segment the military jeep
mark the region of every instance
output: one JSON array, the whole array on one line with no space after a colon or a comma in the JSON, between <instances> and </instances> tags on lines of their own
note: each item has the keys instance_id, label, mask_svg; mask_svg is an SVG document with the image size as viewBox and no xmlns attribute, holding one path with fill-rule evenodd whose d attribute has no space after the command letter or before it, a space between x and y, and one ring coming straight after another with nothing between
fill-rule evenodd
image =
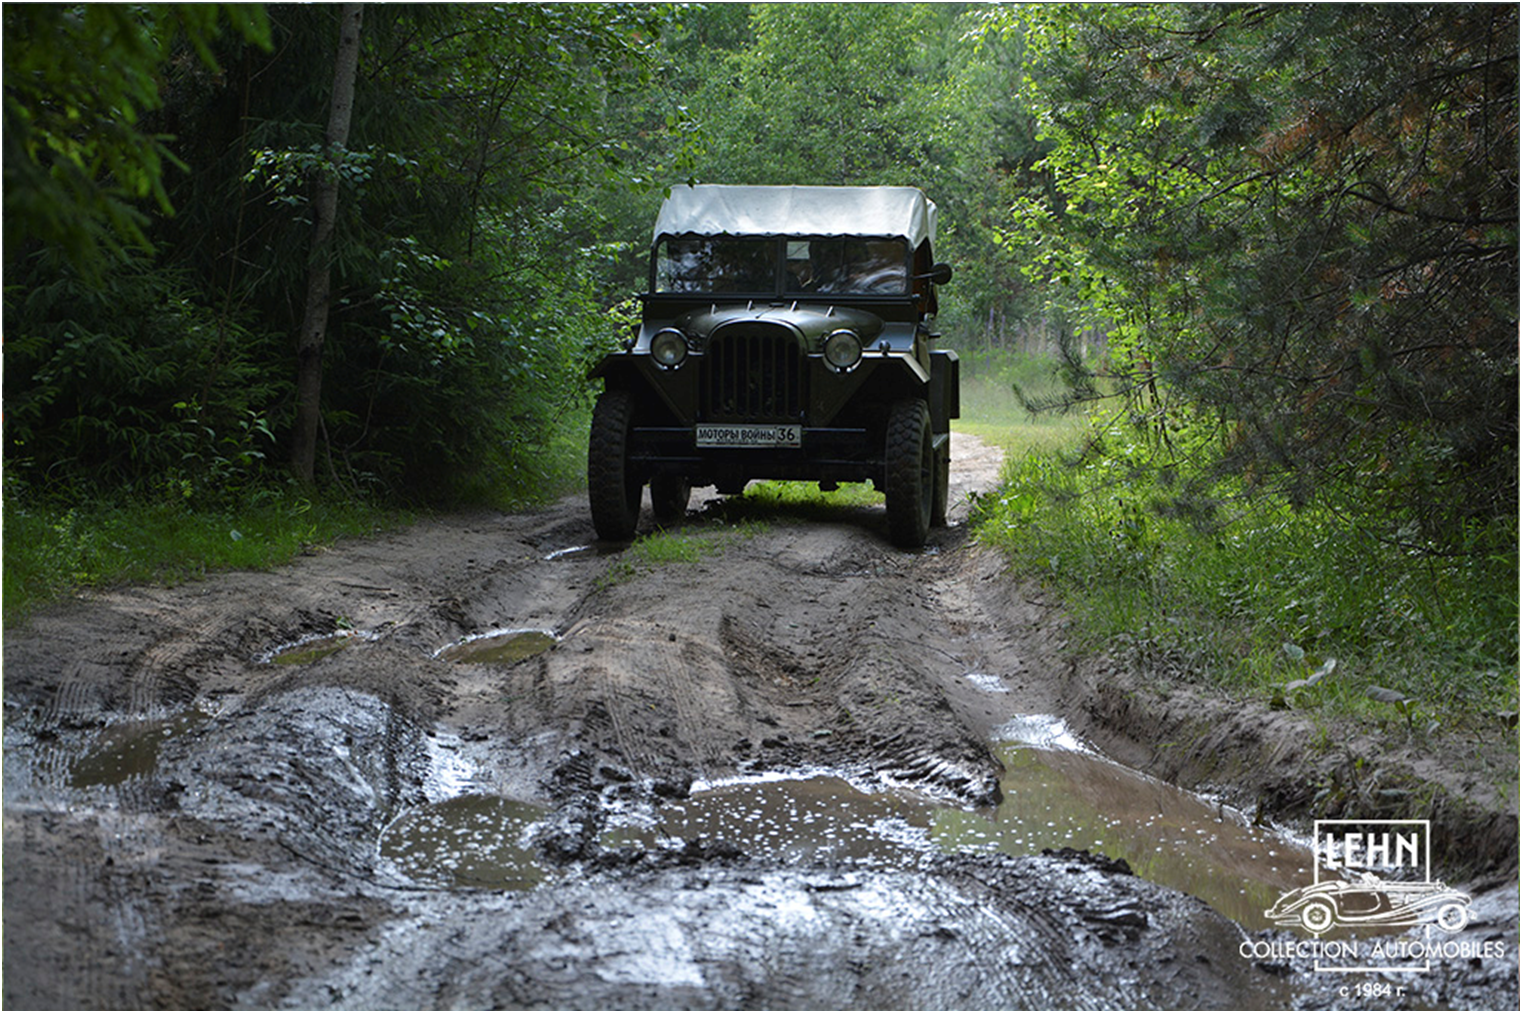
<instances>
[{"instance_id":1,"label":"military jeep","mask_svg":"<svg viewBox=\"0 0 1522 1013\"><path fill-rule=\"evenodd\" d=\"M697 186L673 187L654 225L648 292L641 296L643 322L621 351L604 357L589 374L604 381L591 424L588 467L590 510L600 539L626 540L634 536L646 482L657 525L683 517L692 488L708 486L735 495L752 479L812 480L828 491L843 482L870 481L884 493L890 541L907 548L924 545L929 527L946 523L950 420L959 416L959 362L954 352L932 348L938 288L950 279L951 267L932 261L936 206L914 187Z\"/></svg>"}]
</instances>

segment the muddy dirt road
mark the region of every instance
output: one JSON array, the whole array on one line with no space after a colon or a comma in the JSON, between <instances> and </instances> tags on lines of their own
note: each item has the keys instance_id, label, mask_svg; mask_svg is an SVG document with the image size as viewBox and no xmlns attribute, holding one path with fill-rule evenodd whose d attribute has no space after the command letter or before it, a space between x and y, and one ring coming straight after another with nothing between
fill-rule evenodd
<instances>
[{"instance_id":1,"label":"muddy dirt road","mask_svg":"<svg viewBox=\"0 0 1522 1013\"><path fill-rule=\"evenodd\" d=\"M1153 821L1166 788L1131 776L1077 746L1061 715L1076 715L1059 613L1035 591L1010 582L957 522L913 555L889 548L881 508L846 508L804 521L784 513L739 524L720 502L692 514L683 529L701 549L695 561L657 563L594 542L585 505L573 499L540 513L446 518L305 557L273 574L234 574L175 588L114 590L54 610L5 643L4 1000L7 1008L683 1008L1362 1007L1299 958L1244 958L1241 944L1291 937L1248 923L1261 898L1223 916L1241 881L1224 861L1194 872L1215 908L1097 854L1133 846L1114 836ZM1186 799L1208 852L1242 856L1268 898L1293 881L1295 844L1212 804ZM1515 1005L1515 946L1509 961L1437 967L1416 994L1427 1005ZM954 444L953 521L965 520L965 492L994 486L999 454L960 435ZM1490 902L1465 937L1515 939L1514 891ZM1060 830L1064 817L1021 810L1038 797L1048 809L1093 794L1093 833ZM1079 780L1012 787L1014 773ZM1084 754L1103 776L1071 772ZM1156 852L1185 852L1162 836Z\"/></svg>"}]
</instances>

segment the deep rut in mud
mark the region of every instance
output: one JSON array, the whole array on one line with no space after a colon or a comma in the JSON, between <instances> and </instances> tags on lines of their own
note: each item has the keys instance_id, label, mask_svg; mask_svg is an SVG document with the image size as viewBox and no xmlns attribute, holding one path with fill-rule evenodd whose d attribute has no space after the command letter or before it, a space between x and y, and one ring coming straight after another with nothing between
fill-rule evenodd
<instances>
[{"instance_id":1,"label":"deep rut in mud","mask_svg":"<svg viewBox=\"0 0 1522 1013\"><path fill-rule=\"evenodd\" d=\"M55 609L5 645L4 1003L14 1007L553 1008L957 1008L1337 1005L1335 986L1290 961L1253 961L1238 951L1248 931L1201 901L1133 874L1113 853L1133 847L1136 867L1184 831L1132 840L1105 825L1152 821L1096 801L1093 833L1053 837L1030 801L1084 794L1065 780L1041 789L1024 767L1075 762L1024 736L1067 708L1061 615L952 526L912 555L888 547L881 508L846 508L804 521L783 514L743 524L714 503L682 528L702 548L694 562L634 563L616 547L595 546L584 505L574 500L537 514L448 518L308 557L272 574L232 574L175 589L125 588ZM952 498L993 485L998 454L958 436ZM1453 973L1427 998L1445 1002L1504 994L1492 975ZM1195 802L1245 852L1293 846ZM1124 779L1108 791L1171 812L1154 787Z\"/></svg>"}]
</instances>

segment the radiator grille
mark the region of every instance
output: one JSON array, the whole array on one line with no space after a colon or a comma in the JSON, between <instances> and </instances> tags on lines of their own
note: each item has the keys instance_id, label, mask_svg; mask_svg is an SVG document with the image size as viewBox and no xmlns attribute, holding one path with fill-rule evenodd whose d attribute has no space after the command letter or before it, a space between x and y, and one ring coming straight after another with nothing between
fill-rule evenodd
<instances>
[{"instance_id":1,"label":"radiator grille","mask_svg":"<svg viewBox=\"0 0 1522 1013\"><path fill-rule=\"evenodd\" d=\"M708 421L743 422L798 422L803 415L803 362L796 339L785 329L753 326L723 328L710 339L704 358L706 372L703 383L705 416Z\"/></svg>"}]
</instances>

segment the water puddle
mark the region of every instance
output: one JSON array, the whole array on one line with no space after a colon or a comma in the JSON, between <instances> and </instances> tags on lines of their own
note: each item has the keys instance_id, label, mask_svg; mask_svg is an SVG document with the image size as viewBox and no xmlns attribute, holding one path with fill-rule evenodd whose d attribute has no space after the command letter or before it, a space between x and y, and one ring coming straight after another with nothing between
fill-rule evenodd
<instances>
[{"instance_id":1,"label":"water puddle","mask_svg":"<svg viewBox=\"0 0 1522 1013\"><path fill-rule=\"evenodd\" d=\"M359 641L375 639L373 635L354 630L341 630L331 634L316 634L307 636L287 644L280 645L258 659L262 663L269 663L285 666L309 664L336 653Z\"/></svg>"},{"instance_id":2,"label":"water puddle","mask_svg":"<svg viewBox=\"0 0 1522 1013\"><path fill-rule=\"evenodd\" d=\"M932 837L945 850L985 848L1011 854L1033 854L1068 846L1125 860L1138 876L1196 896L1250 930L1272 927L1264 913L1284 892L1310 881L1310 850L1272 828L1253 826L1234 811L1088 751L1007 741L994 750L1007 768L1001 784L1005 800L995 809L970 812L948 808L938 811Z\"/></svg>"},{"instance_id":3,"label":"water puddle","mask_svg":"<svg viewBox=\"0 0 1522 1013\"><path fill-rule=\"evenodd\" d=\"M70 769L70 785L77 788L105 785L120 785L132 779L149 777L156 771L161 745L167 740L195 728L207 719L207 713L191 710L167 719L125 721L110 726L102 731L88 752L74 761Z\"/></svg>"},{"instance_id":4,"label":"water puddle","mask_svg":"<svg viewBox=\"0 0 1522 1013\"><path fill-rule=\"evenodd\" d=\"M552 631L535 629L513 629L492 631L472 636L438 651L435 656L450 662L484 664L510 665L544 652L555 645L558 639Z\"/></svg>"},{"instance_id":5,"label":"water puddle","mask_svg":"<svg viewBox=\"0 0 1522 1013\"><path fill-rule=\"evenodd\" d=\"M647 848L675 845L685 841L728 842L750 854L792 862L821 858L872 865L905 865L929 851L926 831L936 809L932 800L902 792L869 792L831 774L790 778L772 778L697 785L689 798L662 803L654 819L628 821L604 833L602 844L609 847L636 845Z\"/></svg>"},{"instance_id":6,"label":"water puddle","mask_svg":"<svg viewBox=\"0 0 1522 1013\"><path fill-rule=\"evenodd\" d=\"M429 885L506 890L526 890L538 885L548 875L528 840L529 829L548 814L548 809L496 796L464 795L408 812L392 823L381 836L379 853L412 881Z\"/></svg>"},{"instance_id":7,"label":"water puddle","mask_svg":"<svg viewBox=\"0 0 1522 1013\"><path fill-rule=\"evenodd\" d=\"M900 791L880 792L827 773L697 784L689 798L663 803L652 818L624 817L602 837L604 846L664 847L685 841L728 842L755 856L793 862L825 857L837 862L905 866L935 852L989 851L1030 856L1048 849L1072 848L1126 860L1138 876L1194 895L1251 930L1272 926L1263 915L1281 893L1309 879L1309 850L1272 829L1251 826L1238 813L1113 762L1089 750L1057 719L1036 715L1004 727L995 751L1007 769L1001 783L1005 800L996 808L963 809Z\"/></svg>"},{"instance_id":8,"label":"water puddle","mask_svg":"<svg viewBox=\"0 0 1522 1013\"><path fill-rule=\"evenodd\" d=\"M1006 694L1010 691L999 676L982 673L972 672L964 676L973 686L986 693L997 694Z\"/></svg>"},{"instance_id":9,"label":"water puddle","mask_svg":"<svg viewBox=\"0 0 1522 1013\"><path fill-rule=\"evenodd\" d=\"M688 797L607 812L600 844L607 848L672 849L690 842L733 844L754 857L785 863L829 862L866 867L912 868L933 854L983 851L1025 856L1066 847L1125 860L1138 876L1196 896L1249 930L1272 927L1264 915L1281 894L1309 880L1309 848L1271 828L1252 826L1240 813L1116 763L1089 749L1059 719L1037 715L1017 719L999 730L994 749L1007 770L1001 781L1004 801L996 807L966 809L901 789L884 790L824 769L695 783ZM420 883L512 890L530 889L550 875L527 839L530 829L548 810L503 798L467 793L415 810L394 821L382 837L380 851L404 874ZM505 651L508 656L527 649L512 639L537 634L534 650L544 650L555 638L544 631L506 631L456 645ZM461 765L453 784L463 789L468 768Z\"/></svg>"},{"instance_id":10,"label":"water puddle","mask_svg":"<svg viewBox=\"0 0 1522 1013\"><path fill-rule=\"evenodd\" d=\"M546 561L552 561L593 551L594 547L590 545L580 545L560 549L550 552L542 558Z\"/></svg>"}]
</instances>

